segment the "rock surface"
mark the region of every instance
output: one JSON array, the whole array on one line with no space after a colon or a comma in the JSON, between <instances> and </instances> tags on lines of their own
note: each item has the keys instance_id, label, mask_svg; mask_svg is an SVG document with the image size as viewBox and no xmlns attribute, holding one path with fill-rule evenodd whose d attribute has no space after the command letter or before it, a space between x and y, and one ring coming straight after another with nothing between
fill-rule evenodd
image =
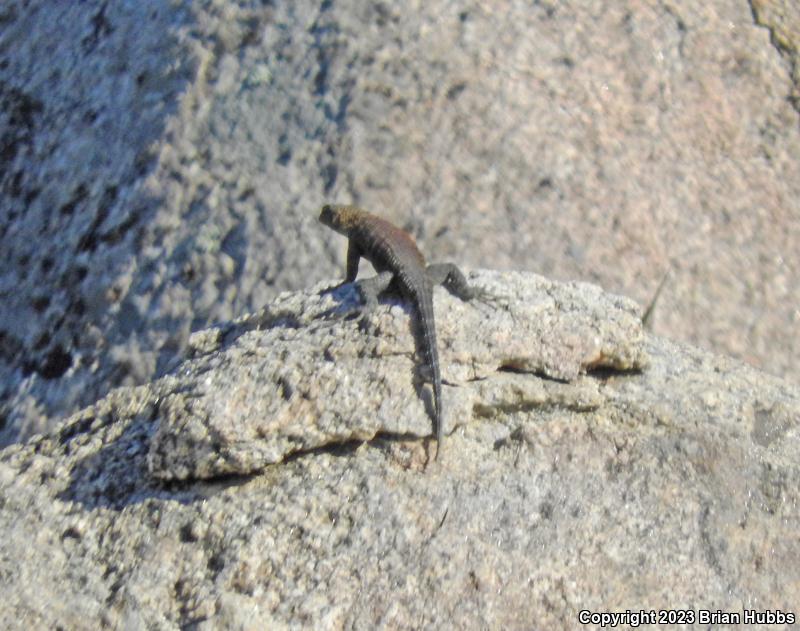
<instances>
[{"instance_id":1,"label":"rock surface","mask_svg":"<svg viewBox=\"0 0 800 631\"><path fill-rule=\"evenodd\" d=\"M333 306L332 318L350 307L351 290L282 296L260 314L193 335L192 358L152 385L119 389L44 435L0 453L0 603L3 628L268 628L575 628L579 610L610 611L669 608L795 611L800 598L800 502L800 389L739 362L640 333L631 303L584 285L558 285L533 276L480 273L474 279L509 299L506 306L462 306L437 290L451 432L439 461L427 463L424 435L431 429L411 379L388 372L414 372L407 313L389 299L358 329L353 321L318 318ZM319 416L338 411L357 429L350 436L299 423L294 445L314 444L256 472L199 479L185 469L163 469L187 480L166 482L151 476L155 440L166 424L204 417L215 397L217 414L242 401L270 403L270 396L317 406ZM573 324L577 340L593 329L604 357L624 357L628 367L596 368L561 382L544 375L547 366L575 366L572 352L558 332ZM496 346L482 345L480 331L462 336L461 326L499 332L512 314L523 329L539 319L547 323L524 342L510 336ZM325 374L327 363L347 368L326 378L363 393L361 399L304 392L301 375ZM403 388L408 408L393 419L380 411L383 388ZM532 348L526 370L497 370L514 344ZM268 354L288 353L284 379L260 372ZM292 373L297 357L307 358L323 335L332 353ZM241 423L255 427L266 418L248 404ZM183 463L206 454L202 444Z\"/></svg>"},{"instance_id":2,"label":"rock surface","mask_svg":"<svg viewBox=\"0 0 800 631\"><path fill-rule=\"evenodd\" d=\"M350 284L342 306L321 285L307 294L283 294L259 316L245 319L243 326L271 327L265 332L244 333L242 327L200 333L195 337L203 355L183 365L159 403L159 426L150 444L150 472L162 479L208 478L226 474L250 474L297 452L355 440L370 440L380 433L406 437L430 435L434 429L422 398L408 396L415 391L414 346L407 313L399 306L382 310L362 323L329 321L329 317L357 308L357 295ZM437 289L436 317L443 379L454 387L444 387L445 431L449 435L458 419L469 419L478 408L487 414L510 407L540 405L548 402L569 407L591 406L597 398L592 382L569 386L551 380L572 381L590 369L636 370L645 366L639 308L632 301L602 293L596 286L586 284L556 285L538 276L507 273L504 277L486 272L469 277L470 282L502 304L494 309L477 301L465 303ZM544 381L518 378L515 372L532 372L548 378ZM231 337L237 341L220 350L215 346Z\"/></svg>"},{"instance_id":3,"label":"rock surface","mask_svg":"<svg viewBox=\"0 0 800 631\"><path fill-rule=\"evenodd\" d=\"M800 376L800 126L798 122L798 4L790 0L683 0L629 4L606 0L504 3L502 11L460 0L427 2L410 11L398 4L350 0L268 3L210 0L189 3L146 0L139 2L6 0L0 12L0 207L0 443L23 439L67 413L88 405L115 386L142 384L164 373L186 347L191 331L256 311L281 290L307 287L341 269L342 244L315 224L315 213L324 201L356 202L412 230L432 259L498 269L533 270L563 279L585 279L647 304L665 272L671 271L653 320L655 332L725 352L795 380Z\"/></svg>"}]
</instances>

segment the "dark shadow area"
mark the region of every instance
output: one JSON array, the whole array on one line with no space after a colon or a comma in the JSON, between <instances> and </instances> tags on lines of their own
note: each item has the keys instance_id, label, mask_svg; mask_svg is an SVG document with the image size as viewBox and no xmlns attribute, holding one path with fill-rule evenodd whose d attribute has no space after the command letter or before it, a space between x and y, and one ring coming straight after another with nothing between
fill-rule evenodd
<instances>
[{"instance_id":1,"label":"dark shadow area","mask_svg":"<svg viewBox=\"0 0 800 631\"><path fill-rule=\"evenodd\" d=\"M97 351L97 335L104 337L104 347L147 339L140 334L153 325L135 311L127 324L107 317L124 297L114 280L124 277L132 259L143 259L141 245L164 206L164 199L143 189L133 196L129 191L157 169L167 123L177 114L183 93L194 79L196 65L183 47L179 28L191 18L191 13L165 7L174 19L163 18L138 6L101 3L100 9L84 3L53 5L51 12L11 12L3 16L8 32L25 27L31 40L20 46L5 46L0 53L0 153L4 166L0 173L0 246L15 293L0 305L0 328L15 345L7 353L0 342L0 356L7 364L0 367L0 382L13 380L12 374L38 377L28 392L44 416L56 418L90 404L138 372L127 364L118 366ZM55 52L48 60L48 81L37 80L41 64L35 60L36 41L51 30ZM19 415L0 431L0 444L5 445L27 437ZM152 272L133 264L137 272L131 286L133 293L151 291ZM17 405L16 389L0 387L0 404ZM75 358L102 357L99 369L87 370ZM136 85L135 98L125 103L121 97L132 79ZM119 49L136 51L124 64L119 62ZM65 410L53 391L63 391L71 407ZM135 21L142 27L130 30L125 23Z\"/></svg>"},{"instance_id":2,"label":"dark shadow area","mask_svg":"<svg viewBox=\"0 0 800 631\"><path fill-rule=\"evenodd\" d=\"M640 368L622 369L604 366L599 366L597 367L591 367L586 370L586 375L599 381L605 382L610 380L613 378L621 378L638 376L643 374L644 369Z\"/></svg>"},{"instance_id":3,"label":"dark shadow area","mask_svg":"<svg viewBox=\"0 0 800 631\"><path fill-rule=\"evenodd\" d=\"M85 509L106 508L120 511L127 506L153 499L173 500L187 505L203 498L203 494L196 490L194 481L163 483L151 477L147 467L147 456L151 436L157 422L158 406L154 405L149 415L144 413L130 419L108 419L105 424L125 424L117 437L94 453L77 461L71 469L69 486L57 496L60 501L80 503ZM70 443L75 437L90 431L98 431L96 424L97 419L81 419L62 428L59 438L67 457L70 452Z\"/></svg>"}]
</instances>

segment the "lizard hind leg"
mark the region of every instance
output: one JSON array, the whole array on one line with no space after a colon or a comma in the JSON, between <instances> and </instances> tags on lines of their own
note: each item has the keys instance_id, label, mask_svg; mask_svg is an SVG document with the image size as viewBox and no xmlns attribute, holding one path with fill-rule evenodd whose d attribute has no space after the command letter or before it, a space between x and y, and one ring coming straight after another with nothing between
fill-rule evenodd
<instances>
[{"instance_id":1,"label":"lizard hind leg","mask_svg":"<svg viewBox=\"0 0 800 631\"><path fill-rule=\"evenodd\" d=\"M501 296L497 296L480 287L470 284L458 267L451 263L431 264L426 269L426 274L433 285L441 285L453 295L466 302L479 302L490 307L495 307L503 306L507 309L507 299Z\"/></svg>"},{"instance_id":2,"label":"lizard hind leg","mask_svg":"<svg viewBox=\"0 0 800 631\"><path fill-rule=\"evenodd\" d=\"M346 281L328 289L322 293L329 293L338 294L338 298L334 296L341 303L322 314L323 319L346 319L350 320L357 319L363 322L368 315L378 305L378 297L389 287L394 275L390 272L383 272L374 277L353 282L352 286L360 299L360 304L354 304L352 298L346 298L348 292L347 287L352 281Z\"/></svg>"},{"instance_id":3,"label":"lizard hind leg","mask_svg":"<svg viewBox=\"0 0 800 631\"><path fill-rule=\"evenodd\" d=\"M378 298L390 285L394 277L394 273L389 271L384 271L371 278L359 280L355 284L363 303L361 310L362 317L367 315L378 305Z\"/></svg>"},{"instance_id":4,"label":"lizard hind leg","mask_svg":"<svg viewBox=\"0 0 800 631\"><path fill-rule=\"evenodd\" d=\"M474 297L474 291L467 281L464 275L457 266L451 263L429 264L426 269L426 273L430 281L434 285L442 285L452 294L463 300L468 301Z\"/></svg>"},{"instance_id":5,"label":"lizard hind leg","mask_svg":"<svg viewBox=\"0 0 800 631\"><path fill-rule=\"evenodd\" d=\"M354 301L348 287L352 283L348 280L326 290L322 293L332 293L339 304L324 312L321 317L326 320L332 319L337 320L358 320L363 327L368 316L378 305L378 298L390 285L394 276L391 272L383 272L372 278L367 278L353 282L352 287L358 296L360 304Z\"/></svg>"}]
</instances>

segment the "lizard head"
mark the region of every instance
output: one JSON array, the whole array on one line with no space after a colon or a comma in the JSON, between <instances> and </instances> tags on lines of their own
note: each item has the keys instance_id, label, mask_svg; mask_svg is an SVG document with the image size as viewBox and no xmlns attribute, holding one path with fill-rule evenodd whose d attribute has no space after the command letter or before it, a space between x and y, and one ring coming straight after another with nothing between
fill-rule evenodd
<instances>
[{"instance_id":1,"label":"lizard head","mask_svg":"<svg viewBox=\"0 0 800 631\"><path fill-rule=\"evenodd\" d=\"M346 235L350 229L365 212L353 206L345 205L328 204L323 206L319 218L320 222L338 232Z\"/></svg>"}]
</instances>

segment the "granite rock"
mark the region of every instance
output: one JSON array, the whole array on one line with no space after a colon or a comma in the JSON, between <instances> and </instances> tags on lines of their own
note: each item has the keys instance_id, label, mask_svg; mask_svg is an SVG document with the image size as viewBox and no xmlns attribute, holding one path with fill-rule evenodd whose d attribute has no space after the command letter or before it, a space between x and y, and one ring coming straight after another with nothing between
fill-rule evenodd
<instances>
[{"instance_id":1,"label":"granite rock","mask_svg":"<svg viewBox=\"0 0 800 631\"><path fill-rule=\"evenodd\" d=\"M0 247L0 444L26 438L66 414L89 405L114 387L146 383L171 369L194 331L256 311L283 290L298 289L335 275L344 256L339 241L314 224L322 202L355 202L410 229L430 257L478 267L537 271L553 278L588 280L647 304L665 273L670 272L652 321L654 332L732 355L796 381L800 372L797 327L800 317L800 127L798 123L797 3L787 0L687 0L625 4L603 0L505 4L502 12L469 2L427 2L410 12L390 3L227 0L53 3L46 0L6 0L0 10Z\"/></svg>"},{"instance_id":2,"label":"granite rock","mask_svg":"<svg viewBox=\"0 0 800 631\"><path fill-rule=\"evenodd\" d=\"M473 321L465 323L470 309L436 292L452 424L441 458L428 462L423 436L430 430L409 377L403 377L409 434L387 425L372 387L387 374L378 366L404 358L399 370L413 372L407 312L388 299L360 330L345 318L323 323L317 314L350 309L353 292L284 294L260 313L194 335L188 360L152 384L118 389L44 435L0 451L0 601L3 628L321 628L575 628L579 611L679 608L740 612L744 609L794 611L800 599L799 487L800 389L742 363L625 327L632 303L583 285L558 285L534 276L478 273L474 278L497 293L527 285L532 291L509 299L510 310L476 307ZM354 368L349 356L363 353L360 372L325 377L367 388L359 405L345 397L311 398L320 416L335 410L372 417L350 421L368 429L347 437L337 433L251 472L165 481L152 475L153 445L166 420L196 415L192 400L210 406L210 382L222 385L222 372L231 375L229 387L217 390L218 406L267 393L303 399L302 385L287 389L262 372L263 359L291 338L298 356L309 357L306 342L324 334L335 354L305 366L305 375L325 374L327 362ZM538 368L503 370L504 343L472 363L469 354L483 352L479 342L460 348L459 327L481 325L489 331L526 305L535 305L557 330L564 317L582 337L586 322L619 335L608 351L628 358L630 367L595 368L557 381ZM526 342L542 350L558 338L543 328ZM556 357L555 366L572 365L569 349L552 348L544 357ZM255 427L264 419L254 407L240 420ZM295 430L299 445L317 428L301 423ZM463 390L473 404L462 409L452 403ZM166 401L184 393L184 413ZM559 306L556 296L572 296Z\"/></svg>"},{"instance_id":3,"label":"granite rock","mask_svg":"<svg viewBox=\"0 0 800 631\"><path fill-rule=\"evenodd\" d=\"M226 474L252 474L295 453L339 443L372 440L378 433L411 438L431 435L430 397L421 398L409 315L400 304L387 305L361 320L341 320L341 316L358 307L355 289L350 285L332 294L319 285L308 293L280 295L266 310L216 335L219 347L208 346L207 333L200 333L202 354L182 365L169 394L160 399L157 429L150 444L149 463L151 473L162 479L210 478ZM445 434L469 420L479 408L484 416L512 408L553 405L565 406L600 405L592 381L567 385L589 370L639 370L646 364L639 308L633 301L606 294L589 284L556 284L534 275L483 272L472 275L469 282L493 297L494 307L477 300L465 303L437 288L436 317L442 368ZM545 380L521 378L515 373L535 373ZM266 330L245 331L255 323Z\"/></svg>"}]
</instances>

